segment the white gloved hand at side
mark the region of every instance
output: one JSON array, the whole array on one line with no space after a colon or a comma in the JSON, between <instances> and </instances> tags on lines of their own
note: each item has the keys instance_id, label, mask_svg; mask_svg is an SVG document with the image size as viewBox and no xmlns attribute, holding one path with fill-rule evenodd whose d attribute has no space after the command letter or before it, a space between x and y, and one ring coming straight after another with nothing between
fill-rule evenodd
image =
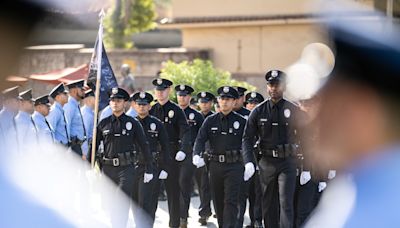
<instances>
[{"instance_id":1,"label":"white gloved hand at side","mask_svg":"<svg viewBox=\"0 0 400 228\"><path fill-rule=\"evenodd\" d=\"M153 178L153 174L145 173L144 174L144 181L142 182L146 183L150 182Z\"/></svg>"},{"instance_id":2,"label":"white gloved hand at side","mask_svg":"<svg viewBox=\"0 0 400 228\"><path fill-rule=\"evenodd\" d=\"M245 164L244 177L244 181L248 181L253 175L255 172L255 168L253 163L251 162L249 162Z\"/></svg>"},{"instance_id":3,"label":"white gloved hand at side","mask_svg":"<svg viewBox=\"0 0 400 228\"><path fill-rule=\"evenodd\" d=\"M327 187L327 183L325 182L319 182L318 189L319 192L321 192Z\"/></svg>"},{"instance_id":4,"label":"white gloved hand at side","mask_svg":"<svg viewBox=\"0 0 400 228\"><path fill-rule=\"evenodd\" d=\"M310 171L303 171L302 173L301 171L300 178L300 185L304 185L310 181L311 180L311 176Z\"/></svg>"},{"instance_id":5,"label":"white gloved hand at side","mask_svg":"<svg viewBox=\"0 0 400 228\"><path fill-rule=\"evenodd\" d=\"M329 170L328 175L328 179L331 180L334 178L335 178L336 174L336 170Z\"/></svg>"},{"instance_id":6,"label":"white gloved hand at side","mask_svg":"<svg viewBox=\"0 0 400 228\"><path fill-rule=\"evenodd\" d=\"M166 178L167 180L168 174L166 171L162 170L159 175L159 179L165 180Z\"/></svg>"},{"instance_id":7,"label":"white gloved hand at side","mask_svg":"<svg viewBox=\"0 0 400 228\"><path fill-rule=\"evenodd\" d=\"M200 168L204 166L205 164L205 162L203 158L202 158L198 155L194 155L192 161L193 165L197 167L198 168Z\"/></svg>"},{"instance_id":8,"label":"white gloved hand at side","mask_svg":"<svg viewBox=\"0 0 400 228\"><path fill-rule=\"evenodd\" d=\"M185 159L186 155L184 152L180 151L178 151L175 157L175 160L179 161L183 161Z\"/></svg>"}]
</instances>

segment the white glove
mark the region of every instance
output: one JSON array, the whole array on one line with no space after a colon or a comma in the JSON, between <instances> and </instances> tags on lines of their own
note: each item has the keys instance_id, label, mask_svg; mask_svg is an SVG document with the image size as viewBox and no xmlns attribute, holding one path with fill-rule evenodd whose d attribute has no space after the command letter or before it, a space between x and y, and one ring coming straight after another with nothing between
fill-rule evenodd
<instances>
[{"instance_id":1,"label":"white glove","mask_svg":"<svg viewBox=\"0 0 400 228\"><path fill-rule=\"evenodd\" d=\"M330 180L334 178L335 178L336 174L336 170L329 170L328 175L328 179Z\"/></svg>"},{"instance_id":2,"label":"white glove","mask_svg":"<svg viewBox=\"0 0 400 228\"><path fill-rule=\"evenodd\" d=\"M321 192L327 187L327 183L325 182L319 182L318 189L319 192Z\"/></svg>"},{"instance_id":3,"label":"white glove","mask_svg":"<svg viewBox=\"0 0 400 228\"><path fill-rule=\"evenodd\" d=\"M301 171L300 178L300 185L304 185L310 181L311 180L311 176L310 171L303 171L302 173Z\"/></svg>"},{"instance_id":4,"label":"white glove","mask_svg":"<svg viewBox=\"0 0 400 228\"><path fill-rule=\"evenodd\" d=\"M145 173L144 174L144 181L142 182L146 183L150 182L153 178L153 174Z\"/></svg>"},{"instance_id":5,"label":"white glove","mask_svg":"<svg viewBox=\"0 0 400 228\"><path fill-rule=\"evenodd\" d=\"M166 171L162 170L159 175L159 179L167 179L168 175L168 173Z\"/></svg>"},{"instance_id":6,"label":"white glove","mask_svg":"<svg viewBox=\"0 0 400 228\"><path fill-rule=\"evenodd\" d=\"M253 175L255 172L255 168L253 163L251 162L249 162L245 164L244 177L244 181L248 181Z\"/></svg>"},{"instance_id":7,"label":"white glove","mask_svg":"<svg viewBox=\"0 0 400 228\"><path fill-rule=\"evenodd\" d=\"M200 168L204 166L205 164L205 162L203 158L202 158L198 155L194 155L192 161L193 165L197 167L198 168Z\"/></svg>"},{"instance_id":8,"label":"white glove","mask_svg":"<svg viewBox=\"0 0 400 228\"><path fill-rule=\"evenodd\" d=\"M184 152L180 151L178 151L175 158L177 161L183 161L185 159L186 155Z\"/></svg>"}]
</instances>

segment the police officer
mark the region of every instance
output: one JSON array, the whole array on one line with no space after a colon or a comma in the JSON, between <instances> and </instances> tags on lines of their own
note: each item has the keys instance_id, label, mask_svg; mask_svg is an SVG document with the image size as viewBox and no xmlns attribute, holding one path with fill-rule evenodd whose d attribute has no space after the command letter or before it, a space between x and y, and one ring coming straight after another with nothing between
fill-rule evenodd
<instances>
[{"instance_id":1,"label":"police officer","mask_svg":"<svg viewBox=\"0 0 400 228\"><path fill-rule=\"evenodd\" d=\"M130 98L130 106L126 113L126 115L130 116L134 118L137 117L137 113L135 108L135 104L132 99L134 94L132 94Z\"/></svg>"},{"instance_id":2,"label":"police officer","mask_svg":"<svg viewBox=\"0 0 400 228\"><path fill-rule=\"evenodd\" d=\"M175 89L177 96L178 105L184 112L189 125L189 129L190 140L192 143L191 147L192 149L199 130L205 118L198 112L190 107L191 95L195 90L190 86L181 84L176 86ZM195 167L192 162L192 150L181 163L181 171L179 180L181 189L181 197L182 199L180 207L181 207L181 214L180 212L181 219L180 228L187 228L188 209L189 210L191 194L192 190Z\"/></svg>"},{"instance_id":3,"label":"police officer","mask_svg":"<svg viewBox=\"0 0 400 228\"><path fill-rule=\"evenodd\" d=\"M143 178L145 183L149 182L153 178L151 161L152 161L148 143L141 124L135 119L126 115L124 112L125 103L129 98L129 94L124 90L120 88L113 88L110 98L110 106L113 112L112 116L107 117L100 122L97 127L96 145L96 151L102 140L105 149L103 154L97 153L97 157L101 164L103 173L111 179L116 185L118 189L123 191L129 197L131 197L133 186L133 180L135 172L135 145L138 145L139 151L143 157L146 171ZM111 210L112 227L126 227L129 211L130 202L126 202L126 204L112 206L119 207L120 210ZM121 212L124 214L115 214Z\"/></svg>"},{"instance_id":4,"label":"police officer","mask_svg":"<svg viewBox=\"0 0 400 228\"><path fill-rule=\"evenodd\" d=\"M254 159L252 154L245 153L242 149L242 137L246 120L240 115L232 111L236 101L239 96L237 91L233 87L225 86L218 89L219 96L218 101L220 105L220 112L212 115L207 118L200 129L194 148L193 164L199 167L204 164L204 157L209 161L210 177L211 187L215 201L215 206L219 227L235 227L236 219L238 212L238 199L240 191L240 187L244 181L246 181L254 174L255 168L253 163ZM207 157L204 154L206 141L210 141L210 152ZM243 169L243 164L245 164L245 169Z\"/></svg>"},{"instance_id":5,"label":"police officer","mask_svg":"<svg viewBox=\"0 0 400 228\"><path fill-rule=\"evenodd\" d=\"M86 158L91 159L89 158L88 158L89 150L88 152L89 147L88 145L92 142L94 123L94 115L95 99L95 95L93 90L89 89L90 90L85 91L85 97L83 101L84 104L81 110L82 115L85 128L87 131L87 139L82 145L82 152L85 157Z\"/></svg>"},{"instance_id":6,"label":"police officer","mask_svg":"<svg viewBox=\"0 0 400 228\"><path fill-rule=\"evenodd\" d=\"M156 117L162 121L166 129L168 137L170 141L170 150L173 160L169 166L167 171L170 177L165 181L166 187L170 217L169 226L172 227L180 227L180 196L181 188L179 180L181 171L180 170L181 165L180 164L188 155L190 158L192 148L191 147L189 128L184 112L179 107L179 106L169 100L170 89L172 82L166 79L158 78L152 82L155 87L155 95L157 102L151 109L150 114Z\"/></svg>"},{"instance_id":7,"label":"police officer","mask_svg":"<svg viewBox=\"0 0 400 228\"><path fill-rule=\"evenodd\" d=\"M33 120L31 116L34 110L34 106L32 96L32 88L27 90L19 94L20 106L19 111L15 118L16 127L18 136L18 141L21 142L19 148L21 152L27 151L32 146L34 146L37 141L36 138L36 128L34 124Z\"/></svg>"},{"instance_id":8,"label":"police officer","mask_svg":"<svg viewBox=\"0 0 400 228\"><path fill-rule=\"evenodd\" d=\"M65 146L69 146L70 143L69 132L67 129L67 123L63 107L68 101L68 97L64 87L63 83L60 83L51 91L49 95L53 98L54 102L50 109L50 112L46 119L49 123L51 127L54 131L54 137L55 141Z\"/></svg>"},{"instance_id":9,"label":"police officer","mask_svg":"<svg viewBox=\"0 0 400 228\"><path fill-rule=\"evenodd\" d=\"M167 168L170 161L171 161L169 149L169 140L164 126L162 122L153 116L149 115L151 107L150 103L153 101L153 96L146 92L137 92L130 97L135 110L137 117L143 128L147 138L153 158L154 166L154 170L153 174L155 178L150 182L145 184L141 179L142 173L144 172L143 165L140 160L138 165L136 168L136 172L134 184L133 199L141 208L151 216L153 223L154 221L158 203L158 197L160 190L161 184L160 180L164 180L168 178Z\"/></svg>"},{"instance_id":10,"label":"police officer","mask_svg":"<svg viewBox=\"0 0 400 228\"><path fill-rule=\"evenodd\" d=\"M252 111L256 106L264 101L264 97L260 93L253 91L251 92L250 92L245 95L245 99L246 109L249 109L247 110Z\"/></svg>"},{"instance_id":11,"label":"police officer","mask_svg":"<svg viewBox=\"0 0 400 228\"><path fill-rule=\"evenodd\" d=\"M32 115L32 119L36 127L38 140L39 145L44 145L44 146L48 143L52 143L55 141L54 132L48 121L47 121L45 117L49 115L50 111L50 102L48 97L50 97L48 95L44 95L39 97L35 99L34 104L35 111Z\"/></svg>"},{"instance_id":12,"label":"police officer","mask_svg":"<svg viewBox=\"0 0 400 228\"><path fill-rule=\"evenodd\" d=\"M298 107L283 98L283 93L285 89L285 73L278 70L273 70L266 73L267 86L268 92L271 98L258 105L251 113L247 122L245 132L243 138L243 148L248 153L254 154L255 138L260 138L259 147L263 156L259 162L260 175L263 192L263 196L262 200L263 206L263 214L265 226L270 227L293 227L294 211L293 205L296 180L296 151L297 147L296 142L296 121L300 112ZM274 201L279 194L280 216L270 216L271 210L275 210ZM276 193L276 185L278 192Z\"/></svg>"},{"instance_id":13,"label":"police officer","mask_svg":"<svg viewBox=\"0 0 400 228\"><path fill-rule=\"evenodd\" d=\"M245 98L245 96L244 95L247 90L248 89L239 86L233 87L238 91L239 97L236 101L235 108L234 106L234 111L238 113L244 117L246 119L247 119L250 113L250 111L242 106L244 106Z\"/></svg>"},{"instance_id":14,"label":"police officer","mask_svg":"<svg viewBox=\"0 0 400 228\"><path fill-rule=\"evenodd\" d=\"M195 176L199 190L200 201L199 212L199 223L204 226L207 225L208 218L212 215L210 203L211 203L211 197L209 181L209 175L206 166L202 166L195 170ZM198 105L200 109L200 113L206 118L215 113L211 110L213 106L213 101L215 100L215 96L211 93L204 91L197 94ZM210 151L209 142L206 145L206 152Z\"/></svg>"},{"instance_id":15,"label":"police officer","mask_svg":"<svg viewBox=\"0 0 400 228\"><path fill-rule=\"evenodd\" d=\"M18 95L19 97L19 89L16 85L16 87L8 88L2 92L3 98L3 108L0 112L0 132L7 132L7 134L3 134L3 142L7 148L16 148L18 145L18 140L15 121L14 118L17 115L19 106Z\"/></svg>"},{"instance_id":16,"label":"police officer","mask_svg":"<svg viewBox=\"0 0 400 228\"><path fill-rule=\"evenodd\" d=\"M82 149L81 147L83 143L87 140L87 134L84 123L82 114L80 108L80 102L85 96L83 88L84 86L84 79L71 82L66 85L68 87L69 93L68 103L64 105L65 116L67 124L67 132L69 132L71 143L71 149L76 153L81 156L83 160L86 160L86 155L82 153Z\"/></svg>"}]
</instances>

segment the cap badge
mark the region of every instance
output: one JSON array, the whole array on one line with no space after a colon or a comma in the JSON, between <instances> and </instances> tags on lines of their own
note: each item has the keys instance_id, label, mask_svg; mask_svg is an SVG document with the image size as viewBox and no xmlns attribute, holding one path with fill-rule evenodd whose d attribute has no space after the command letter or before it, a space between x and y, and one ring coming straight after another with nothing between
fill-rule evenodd
<instances>
[{"instance_id":1,"label":"cap badge","mask_svg":"<svg viewBox=\"0 0 400 228\"><path fill-rule=\"evenodd\" d=\"M252 98L256 98L257 94L254 92L252 92L251 95Z\"/></svg>"},{"instance_id":2,"label":"cap badge","mask_svg":"<svg viewBox=\"0 0 400 228\"><path fill-rule=\"evenodd\" d=\"M223 90L224 93L229 93L229 87L224 87Z\"/></svg>"},{"instance_id":3,"label":"cap badge","mask_svg":"<svg viewBox=\"0 0 400 228\"><path fill-rule=\"evenodd\" d=\"M273 77L277 77L278 76L278 72L275 70L274 69L271 73L272 78Z\"/></svg>"},{"instance_id":4,"label":"cap badge","mask_svg":"<svg viewBox=\"0 0 400 228\"><path fill-rule=\"evenodd\" d=\"M114 94L114 95L118 93L118 88L112 88L112 94Z\"/></svg>"},{"instance_id":5,"label":"cap badge","mask_svg":"<svg viewBox=\"0 0 400 228\"><path fill-rule=\"evenodd\" d=\"M157 84L160 85L163 83L162 79L160 78L157 79Z\"/></svg>"},{"instance_id":6,"label":"cap badge","mask_svg":"<svg viewBox=\"0 0 400 228\"><path fill-rule=\"evenodd\" d=\"M139 97L143 99L143 98L147 97L146 96L145 92L140 92Z\"/></svg>"},{"instance_id":7,"label":"cap badge","mask_svg":"<svg viewBox=\"0 0 400 228\"><path fill-rule=\"evenodd\" d=\"M205 92L201 92L201 97L204 97L202 98L206 97L206 93Z\"/></svg>"},{"instance_id":8,"label":"cap badge","mask_svg":"<svg viewBox=\"0 0 400 228\"><path fill-rule=\"evenodd\" d=\"M185 90L185 85L180 85L180 87L179 87L181 91Z\"/></svg>"}]
</instances>

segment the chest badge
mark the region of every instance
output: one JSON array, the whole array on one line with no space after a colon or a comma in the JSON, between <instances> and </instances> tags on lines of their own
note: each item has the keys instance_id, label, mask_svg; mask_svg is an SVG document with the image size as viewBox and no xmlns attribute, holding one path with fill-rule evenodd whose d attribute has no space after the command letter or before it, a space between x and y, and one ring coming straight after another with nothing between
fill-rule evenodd
<instances>
[{"instance_id":1,"label":"chest badge","mask_svg":"<svg viewBox=\"0 0 400 228\"><path fill-rule=\"evenodd\" d=\"M291 111L289 109L285 109L284 111L284 115L287 119L288 118L291 116Z\"/></svg>"},{"instance_id":2,"label":"chest badge","mask_svg":"<svg viewBox=\"0 0 400 228\"><path fill-rule=\"evenodd\" d=\"M155 123L151 123L150 125L150 129L153 131L157 130L156 129L156 124Z\"/></svg>"},{"instance_id":3,"label":"chest badge","mask_svg":"<svg viewBox=\"0 0 400 228\"><path fill-rule=\"evenodd\" d=\"M194 119L195 115L194 113L190 113L189 115L189 119L192 120Z\"/></svg>"},{"instance_id":4,"label":"chest badge","mask_svg":"<svg viewBox=\"0 0 400 228\"><path fill-rule=\"evenodd\" d=\"M173 112L175 111L171 110L168 112L168 117L171 118L173 118L175 113Z\"/></svg>"},{"instance_id":5,"label":"chest badge","mask_svg":"<svg viewBox=\"0 0 400 228\"><path fill-rule=\"evenodd\" d=\"M131 122L127 122L126 124L126 128L128 131L132 129L132 123Z\"/></svg>"},{"instance_id":6,"label":"chest badge","mask_svg":"<svg viewBox=\"0 0 400 228\"><path fill-rule=\"evenodd\" d=\"M234 129L239 129L240 125L241 124L237 121L236 120L233 124Z\"/></svg>"}]
</instances>

